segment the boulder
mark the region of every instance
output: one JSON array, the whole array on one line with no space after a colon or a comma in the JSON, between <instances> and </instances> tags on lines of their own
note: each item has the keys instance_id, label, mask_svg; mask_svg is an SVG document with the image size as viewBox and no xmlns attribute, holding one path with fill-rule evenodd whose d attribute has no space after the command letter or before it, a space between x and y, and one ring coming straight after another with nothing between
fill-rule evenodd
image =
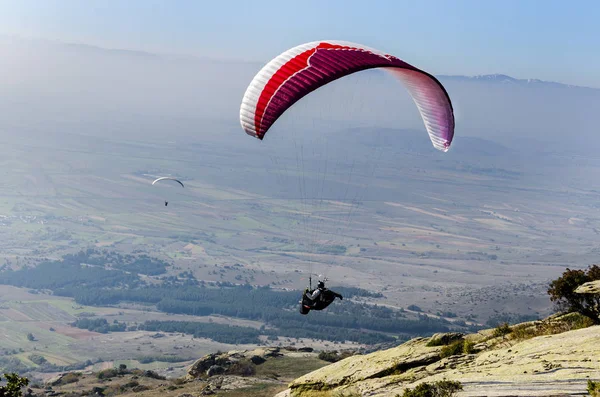
<instances>
[{"instance_id":1,"label":"boulder","mask_svg":"<svg viewBox=\"0 0 600 397\"><path fill-rule=\"evenodd\" d=\"M234 350L224 353L209 354L199 359L190 366L186 378L189 380L200 378L206 376L213 376L219 374L225 373L233 364L243 360L249 360L254 365L259 365L263 363L268 359L283 356L279 348L275 347L264 347L251 350Z\"/></svg>"},{"instance_id":2,"label":"boulder","mask_svg":"<svg viewBox=\"0 0 600 397\"><path fill-rule=\"evenodd\" d=\"M600 280L594 280L596 281L591 281L583 284L578 287L575 291L576 293L583 294L600 294Z\"/></svg>"},{"instance_id":3,"label":"boulder","mask_svg":"<svg viewBox=\"0 0 600 397\"><path fill-rule=\"evenodd\" d=\"M47 385L54 386L60 385L62 380L65 375L66 374L60 374L58 375L53 377L47 380L46 383Z\"/></svg>"},{"instance_id":4,"label":"boulder","mask_svg":"<svg viewBox=\"0 0 600 397\"><path fill-rule=\"evenodd\" d=\"M311 347L301 347L297 349L297 351L302 352L312 352L315 350Z\"/></svg>"},{"instance_id":5,"label":"boulder","mask_svg":"<svg viewBox=\"0 0 600 397\"><path fill-rule=\"evenodd\" d=\"M464 333L450 332L448 333L437 333L433 335L430 339L430 344L433 342L436 346L447 345L464 338Z\"/></svg>"},{"instance_id":6,"label":"boulder","mask_svg":"<svg viewBox=\"0 0 600 397\"><path fill-rule=\"evenodd\" d=\"M251 362L256 365L259 365L265 362L266 360L264 357L255 355L250 358L250 360Z\"/></svg>"},{"instance_id":7,"label":"boulder","mask_svg":"<svg viewBox=\"0 0 600 397\"><path fill-rule=\"evenodd\" d=\"M216 365L216 354L209 354L199 359L191 365L188 371L188 378L198 378L204 375L208 370L211 366Z\"/></svg>"},{"instance_id":8,"label":"boulder","mask_svg":"<svg viewBox=\"0 0 600 397\"><path fill-rule=\"evenodd\" d=\"M213 365L206 371L206 375L209 377L222 374L226 371L226 368L222 366L218 365Z\"/></svg>"}]
</instances>

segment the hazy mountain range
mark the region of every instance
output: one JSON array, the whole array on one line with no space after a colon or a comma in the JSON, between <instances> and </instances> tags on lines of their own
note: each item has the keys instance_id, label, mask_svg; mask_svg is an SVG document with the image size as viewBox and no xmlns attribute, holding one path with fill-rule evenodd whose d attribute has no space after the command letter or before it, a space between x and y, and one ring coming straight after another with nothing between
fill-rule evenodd
<instances>
[{"instance_id":1,"label":"hazy mountain range","mask_svg":"<svg viewBox=\"0 0 600 397\"><path fill-rule=\"evenodd\" d=\"M195 139L224 128L228 130L238 128L239 103L247 85L262 65L256 62L224 61L187 56L163 55L139 51L105 49L88 45L21 39L0 36L0 108L0 127L5 132L19 128L48 131L54 127L76 129L80 133L118 137L122 139L162 139L167 128L172 139L177 136ZM439 76L452 97L457 122L455 147L461 146L461 137L467 136L487 139L513 148L587 155L595 155L600 142L597 131L600 120L600 89L529 79L518 79L501 74L477 76ZM423 130L423 126L417 111L407 93L392 77L381 71L367 71L337 81L315 92L300 102L279 121L280 125L293 121L298 128L317 125L340 129L358 126ZM436 65L438 70L443 70L443 65Z\"/></svg>"}]
</instances>

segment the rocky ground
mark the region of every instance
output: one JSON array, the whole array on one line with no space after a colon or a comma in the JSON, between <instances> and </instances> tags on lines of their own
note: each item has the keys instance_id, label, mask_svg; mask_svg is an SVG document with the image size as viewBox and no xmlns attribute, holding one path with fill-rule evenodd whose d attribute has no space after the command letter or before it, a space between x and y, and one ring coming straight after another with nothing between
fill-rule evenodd
<instances>
[{"instance_id":1,"label":"rocky ground","mask_svg":"<svg viewBox=\"0 0 600 397\"><path fill-rule=\"evenodd\" d=\"M115 368L95 373L89 372L73 372L61 374L41 384L31 384L29 396L41 397L126 396L155 397L194 397L212 395L227 397L246 397L272 396L285 389L291 381L301 375L327 365L328 362L320 360L317 353L313 352L311 348L275 348L241 350L210 354L203 357L190 366L186 376L179 378L166 378L153 371L132 370L125 368Z\"/></svg>"},{"instance_id":2,"label":"rocky ground","mask_svg":"<svg viewBox=\"0 0 600 397\"><path fill-rule=\"evenodd\" d=\"M431 383L444 379L461 382L463 389L456 396L568 396L587 395L587 380L600 381L600 326L591 326L590 321L579 315L571 314L513 326L507 325L469 335L457 333L437 334L429 338L416 338L399 346L362 355L356 354L331 364L319 359L319 354L310 348L264 348L208 354L191 365L185 378L167 379L154 372L121 368L111 369L97 373L64 373L42 385L31 385L30 395L47 397L60 396L70 397L93 396L192 397L215 395L227 397L250 397L267 396L288 397L346 397L369 396L377 397L401 395L405 389L414 387L423 382Z\"/></svg>"},{"instance_id":3,"label":"rocky ground","mask_svg":"<svg viewBox=\"0 0 600 397\"><path fill-rule=\"evenodd\" d=\"M444 379L460 381L465 389L457 396L547 396L586 395L587 380L600 380L600 326L575 329L583 325L577 316L551 318L542 322L533 322L501 330L487 330L474 335L446 334L414 339L398 347L361 356L353 356L305 375L293 381L289 389L276 396L331 396L347 394L359 396L394 396L422 382L433 382Z\"/></svg>"}]
</instances>

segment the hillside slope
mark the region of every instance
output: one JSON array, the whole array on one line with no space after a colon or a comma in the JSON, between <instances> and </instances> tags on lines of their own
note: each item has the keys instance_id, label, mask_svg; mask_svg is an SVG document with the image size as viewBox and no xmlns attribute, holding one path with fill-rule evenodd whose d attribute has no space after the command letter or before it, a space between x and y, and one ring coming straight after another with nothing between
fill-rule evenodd
<instances>
[{"instance_id":1,"label":"hillside slope","mask_svg":"<svg viewBox=\"0 0 600 397\"><path fill-rule=\"evenodd\" d=\"M474 335L448 334L435 335L431 338L417 338L397 347L361 356L353 356L305 375L292 382L289 389L277 396L332 396L348 394L368 396L394 396L422 382L432 382L444 379L460 381L465 389L457 395L464 396L530 396L579 395L586 394L587 380L600 380L600 326L574 329L582 325L580 319L570 315L514 326L504 335L497 330L486 330ZM557 333L565 329L573 330ZM453 351L460 354L450 355ZM463 354L468 350L472 354Z\"/></svg>"}]
</instances>

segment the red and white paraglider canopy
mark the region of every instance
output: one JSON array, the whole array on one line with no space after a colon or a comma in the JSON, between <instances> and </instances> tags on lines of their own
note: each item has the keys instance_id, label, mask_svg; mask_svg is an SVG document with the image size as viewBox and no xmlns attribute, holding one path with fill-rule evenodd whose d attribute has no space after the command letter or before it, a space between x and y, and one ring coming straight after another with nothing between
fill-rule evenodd
<instances>
[{"instance_id":1,"label":"red and white paraglider canopy","mask_svg":"<svg viewBox=\"0 0 600 397\"><path fill-rule=\"evenodd\" d=\"M318 41L301 45L286 51L271 61L259 71L247 89L241 104L240 117L242 126L247 133L262 140L269 129L282 114L296 102L309 93L335 80L359 71L375 68L383 68L397 76L407 88L419 110L430 138L435 148L444 151L448 150L453 139L455 122L450 98L441 83L433 76L395 57L361 45L342 41Z\"/></svg>"}]
</instances>

